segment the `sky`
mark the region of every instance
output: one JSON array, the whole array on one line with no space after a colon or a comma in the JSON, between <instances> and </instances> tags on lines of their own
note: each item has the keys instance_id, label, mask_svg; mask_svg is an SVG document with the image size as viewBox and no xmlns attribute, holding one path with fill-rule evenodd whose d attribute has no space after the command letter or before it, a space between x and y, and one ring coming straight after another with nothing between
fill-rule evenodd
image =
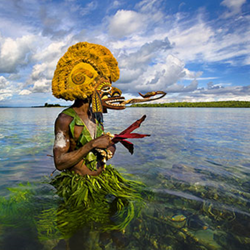
<instances>
[{"instance_id":1,"label":"sky","mask_svg":"<svg viewBox=\"0 0 250 250\"><path fill-rule=\"evenodd\" d=\"M109 48L117 60L120 70L120 79L112 85L120 88L126 98L139 97L138 92L144 93L161 90L169 93L160 102L177 102L184 101L191 102L210 101L243 100L250 101L250 0L140 0L61 0L0 0L0 106L33 106L56 103L69 105L72 103L54 98L51 89L51 83L57 63L71 45L84 41L100 44Z\"/></svg>"}]
</instances>

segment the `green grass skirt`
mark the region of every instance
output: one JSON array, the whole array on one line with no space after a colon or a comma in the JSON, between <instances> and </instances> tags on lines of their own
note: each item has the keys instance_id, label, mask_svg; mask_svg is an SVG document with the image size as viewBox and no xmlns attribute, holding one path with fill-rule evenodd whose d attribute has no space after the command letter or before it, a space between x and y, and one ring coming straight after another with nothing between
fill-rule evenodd
<instances>
[{"instance_id":1,"label":"green grass skirt","mask_svg":"<svg viewBox=\"0 0 250 250\"><path fill-rule=\"evenodd\" d=\"M8 196L4 197L0 197L0 249L1 247L1 233L6 232L7 236L10 229L12 233L20 234L24 238L29 235L36 239L35 233L40 242L49 242L53 240L65 239L69 238L79 231L83 230L88 232L93 229L101 232L114 230L121 231L125 229L132 220L138 217L147 197L144 185L140 182L132 181L125 178L115 169L109 164L99 176L81 176L68 171L62 172L49 180L47 178L43 181L21 184L15 187L8 188L10 192ZM24 228L29 231L25 231Z\"/></svg>"},{"instance_id":2,"label":"green grass skirt","mask_svg":"<svg viewBox=\"0 0 250 250\"><path fill-rule=\"evenodd\" d=\"M138 216L143 204L143 200L141 195L144 185L140 182L128 180L123 177L119 172L110 165L107 165L104 172L97 176L82 176L68 171L62 172L51 180L51 184L55 187L57 193L63 200L57 212L57 226L64 235L69 235L76 230L85 226L97 227L103 231L112 230L121 230L125 229L132 219Z\"/></svg>"}]
</instances>

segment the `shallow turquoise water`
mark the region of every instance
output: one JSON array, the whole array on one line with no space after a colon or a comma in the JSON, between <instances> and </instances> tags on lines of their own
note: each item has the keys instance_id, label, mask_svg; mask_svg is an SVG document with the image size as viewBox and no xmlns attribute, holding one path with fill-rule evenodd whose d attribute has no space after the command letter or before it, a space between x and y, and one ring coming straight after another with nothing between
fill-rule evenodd
<instances>
[{"instance_id":1,"label":"shallow turquoise water","mask_svg":"<svg viewBox=\"0 0 250 250\"><path fill-rule=\"evenodd\" d=\"M67 243L71 249L250 249L250 132L250 109L174 108L129 108L123 111L112 111L104 116L106 130L114 133L118 133L145 114L147 118L140 128L135 132L152 134L145 139L133 140L135 147L135 153L131 156L121 145L117 145L117 152L111 162L121 173L125 168L127 173L133 174L133 178L144 182L150 191L154 192L154 198L144 206L141 217L134 220L128 227L125 232L109 232L106 236L94 229L90 230L83 229L78 232L67 242L53 238L43 240L37 236L37 225L34 211L29 211L28 206L18 207L17 217L13 216L9 223L3 225L0 220L0 249L41 249L66 249ZM62 109L58 108L8 108L0 110L0 195L8 200L9 192L8 187L15 187L20 183L25 183L29 181L39 194L35 206L39 212L41 208L49 209L47 200L53 201L53 190L49 185L41 183L45 176L49 177L54 168L52 158L46 155L52 154L53 140L53 127L55 119ZM17 203L13 201L13 210ZM27 218L21 215L28 214Z\"/></svg>"}]
</instances>

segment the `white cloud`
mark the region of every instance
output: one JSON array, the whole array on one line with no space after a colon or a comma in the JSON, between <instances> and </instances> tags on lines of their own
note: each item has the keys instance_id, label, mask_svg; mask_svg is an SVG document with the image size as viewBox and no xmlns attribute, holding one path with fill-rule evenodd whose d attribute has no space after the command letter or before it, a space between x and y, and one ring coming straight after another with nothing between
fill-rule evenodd
<instances>
[{"instance_id":1,"label":"white cloud","mask_svg":"<svg viewBox=\"0 0 250 250\"><path fill-rule=\"evenodd\" d=\"M49 1L29 0L31 1L23 0L2 0L0 3L1 15L0 22L1 20L0 27L4 27L4 35L14 38L15 37L20 37L28 33L28 34L32 33L37 35L41 35L45 37L48 37L53 40L58 39L62 39L69 34L74 26L75 22L73 21L76 13L73 14L71 10L71 6L76 4L65 1Z\"/></svg>"},{"instance_id":2,"label":"white cloud","mask_svg":"<svg viewBox=\"0 0 250 250\"><path fill-rule=\"evenodd\" d=\"M47 93L51 91L51 82L57 62L67 48L62 47L65 46L65 42L49 42L47 38L39 36L28 35L15 39L0 37L1 52L0 55L0 72L5 72L10 73L8 78L12 79L12 83L9 87L11 93L18 93L18 95L28 95L32 93ZM0 87L6 87L7 81L3 76L0 76ZM5 93L0 99L3 100L12 96ZM18 73L21 72L26 69L27 74L23 77ZM28 88L29 89L24 89L25 85L25 81ZM31 69L32 63L34 64Z\"/></svg>"},{"instance_id":3,"label":"white cloud","mask_svg":"<svg viewBox=\"0 0 250 250\"><path fill-rule=\"evenodd\" d=\"M33 66L33 69L31 75L32 80L38 80L39 78L44 76L44 72L45 72L47 67L46 63L41 63L43 64L37 64Z\"/></svg>"},{"instance_id":4,"label":"white cloud","mask_svg":"<svg viewBox=\"0 0 250 250\"><path fill-rule=\"evenodd\" d=\"M12 97L13 95L11 91L7 89L0 89L0 101L3 101Z\"/></svg>"},{"instance_id":5,"label":"white cloud","mask_svg":"<svg viewBox=\"0 0 250 250\"><path fill-rule=\"evenodd\" d=\"M109 34L117 38L121 38L128 37L137 36L142 34L147 36L147 32L148 33L152 31L161 24L163 24L165 19L165 15L161 11L161 6L162 0L143 0L135 5L135 10L127 10L121 9L117 11L115 15L109 18L109 22L108 26Z\"/></svg>"},{"instance_id":6,"label":"white cloud","mask_svg":"<svg viewBox=\"0 0 250 250\"><path fill-rule=\"evenodd\" d=\"M5 38L0 36L0 72L3 73L12 73L17 72L18 68L21 66L29 65L28 64L30 61L30 56L35 46L35 42L37 38L33 35L29 35L19 38L15 39L9 38Z\"/></svg>"},{"instance_id":7,"label":"white cloud","mask_svg":"<svg viewBox=\"0 0 250 250\"><path fill-rule=\"evenodd\" d=\"M56 67L57 60L53 60L53 61L46 63L46 62L41 64L37 64L33 66L33 68L32 72L30 76L31 77L28 83L32 83L32 81L37 80L43 78L47 78L45 79L51 80L53 77L54 71Z\"/></svg>"},{"instance_id":8,"label":"white cloud","mask_svg":"<svg viewBox=\"0 0 250 250\"><path fill-rule=\"evenodd\" d=\"M156 39L160 39L160 37L168 37L169 40L173 47L172 53L179 58L187 63L189 62L200 63L200 64L217 62L237 65L248 65L250 58L250 43L249 45L250 30L249 21L246 19L230 24L224 21L218 20L211 22L206 21L203 14L201 12L199 15L193 18L176 18L173 22L172 26L168 30L163 28L158 31L158 34L154 34ZM239 57L244 57L239 61Z\"/></svg>"},{"instance_id":9,"label":"white cloud","mask_svg":"<svg viewBox=\"0 0 250 250\"><path fill-rule=\"evenodd\" d=\"M209 48L209 44L210 40L214 38L214 33L213 29L205 24L202 20L198 20L195 24L191 24L188 28L187 23L183 22L178 23L175 27L168 32L168 36L170 40L174 45L175 54L179 56L182 60L189 61L199 60L203 59L203 54L211 51Z\"/></svg>"},{"instance_id":10,"label":"white cloud","mask_svg":"<svg viewBox=\"0 0 250 250\"><path fill-rule=\"evenodd\" d=\"M118 10L116 14L114 16L110 21L109 27L109 31L111 35L116 37L119 38L125 37L131 35L136 32L140 32L142 30L146 27L147 16L131 10Z\"/></svg>"},{"instance_id":11,"label":"white cloud","mask_svg":"<svg viewBox=\"0 0 250 250\"><path fill-rule=\"evenodd\" d=\"M63 41L47 41L45 40L42 48L35 53L32 57L32 61L33 60L36 62L43 62L47 63L52 61L56 63L59 59L66 51L68 46L67 41L68 43L68 39L64 39Z\"/></svg>"},{"instance_id":12,"label":"white cloud","mask_svg":"<svg viewBox=\"0 0 250 250\"><path fill-rule=\"evenodd\" d=\"M246 101L250 101L250 85L246 86L231 86L213 85L213 83L208 83L208 84L207 88L199 88L192 92L187 94L184 92L180 93L172 99L170 97L169 101L186 101L190 102L211 101L235 100Z\"/></svg>"},{"instance_id":13,"label":"white cloud","mask_svg":"<svg viewBox=\"0 0 250 250\"><path fill-rule=\"evenodd\" d=\"M145 44L134 53L121 55L118 59L121 69L121 77L116 86L120 88L124 91L131 93L140 92L140 91L145 92L160 90L173 93L182 92L191 92L197 89L198 85L196 78L201 76L202 72L192 72L185 68L185 63L169 53L171 46L167 38L162 41L156 40L151 43ZM187 78L191 79L190 85L184 85L177 83L180 81ZM162 59L155 61L156 55Z\"/></svg>"},{"instance_id":14,"label":"white cloud","mask_svg":"<svg viewBox=\"0 0 250 250\"><path fill-rule=\"evenodd\" d=\"M129 48L127 50L126 46L123 50L124 53L121 53L119 57L118 56L119 62L119 66L122 68L136 69L137 68L142 69L148 66L148 64L153 63L160 59L160 55L166 51L168 51L171 49L171 45L167 37L164 38L160 40L154 40L150 42L140 41L141 42L137 44L143 44L139 46L133 46L133 49Z\"/></svg>"},{"instance_id":15,"label":"white cloud","mask_svg":"<svg viewBox=\"0 0 250 250\"><path fill-rule=\"evenodd\" d=\"M11 91L8 89L0 89L0 94L11 94Z\"/></svg>"},{"instance_id":16,"label":"white cloud","mask_svg":"<svg viewBox=\"0 0 250 250\"><path fill-rule=\"evenodd\" d=\"M147 43L140 47L136 51L129 53L127 50L122 54L118 57L119 65L121 72L121 76L118 85L128 92L134 92L139 90L137 89L146 90L144 89L150 90L154 87L163 87L162 85L166 86L166 83L162 83L164 80L161 81L162 76L166 73L166 69L163 65L167 62L164 58L165 53L170 50L171 46L167 38L161 40L155 40L151 42ZM159 61L155 60L158 56L160 59L162 55L163 58Z\"/></svg>"},{"instance_id":17,"label":"white cloud","mask_svg":"<svg viewBox=\"0 0 250 250\"><path fill-rule=\"evenodd\" d=\"M168 55L164 62L163 63L159 63L153 66L151 70L151 77L146 77L148 78L144 87L146 88L149 86L151 86L150 90L152 91L153 89L157 90L160 89L169 91L174 92L178 88L178 92L180 89L176 86L173 88L174 83L175 84L186 75L185 70L185 66L184 62L180 60L176 57L172 55Z\"/></svg>"},{"instance_id":18,"label":"white cloud","mask_svg":"<svg viewBox=\"0 0 250 250\"><path fill-rule=\"evenodd\" d=\"M21 91L20 90L19 95L30 95L32 92L29 90L25 89Z\"/></svg>"},{"instance_id":19,"label":"white cloud","mask_svg":"<svg viewBox=\"0 0 250 250\"><path fill-rule=\"evenodd\" d=\"M4 89L5 88L9 85L9 82L4 76L0 76L0 89Z\"/></svg>"},{"instance_id":20,"label":"white cloud","mask_svg":"<svg viewBox=\"0 0 250 250\"><path fill-rule=\"evenodd\" d=\"M237 14L241 12L242 5L247 2L245 1L247 0L225 0L221 2L221 6L222 5L226 6L229 10L229 12L226 12L224 16L226 18L230 17Z\"/></svg>"},{"instance_id":21,"label":"white cloud","mask_svg":"<svg viewBox=\"0 0 250 250\"><path fill-rule=\"evenodd\" d=\"M8 99L12 97L12 94L4 94L0 93L0 100L1 102Z\"/></svg>"},{"instance_id":22,"label":"white cloud","mask_svg":"<svg viewBox=\"0 0 250 250\"><path fill-rule=\"evenodd\" d=\"M119 81L119 82L124 83L130 83L136 79L139 79L140 75L141 77L142 71L142 70L138 68L136 69L128 69L130 68L122 70L121 75Z\"/></svg>"},{"instance_id":23,"label":"white cloud","mask_svg":"<svg viewBox=\"0 0 250 250\"><path fill-rule=\"evenodd\" d=\"M12 97L13 95L13 90L11 90L10 82L3 76L0 76L0 100L1 102Z\"/></svg>"},{"instance_id":24,"label":"white cloud","mask_svg":"<svg viewBox=\"0 0 250 250\"><path fill-rule=\"evenodd\" d=\"M51 83L56 67L58 61L65 52L68 46L66 40L66 42L60 41L62 42L53 42L46 47L46 46L41 50L35 54L33 55L32 60L34 62L43 62L41 63L37 63L33 65L32 70L26 82L26 85L29 86L29 91L35 93L46 93L51 91Z\"/></svg>"},{"instance_id":25,"label":"white cloud","mask_svg":"<svg viewBox=\"0 0 250 250\"><path fill-rule=\"evenodd\" d=\"M40 79L34 82L34 85L32 89L30 90L34 93L46 93L51 92L51 81L44 78L43 78L41 79Z\"/></svg>"}]
</instances>

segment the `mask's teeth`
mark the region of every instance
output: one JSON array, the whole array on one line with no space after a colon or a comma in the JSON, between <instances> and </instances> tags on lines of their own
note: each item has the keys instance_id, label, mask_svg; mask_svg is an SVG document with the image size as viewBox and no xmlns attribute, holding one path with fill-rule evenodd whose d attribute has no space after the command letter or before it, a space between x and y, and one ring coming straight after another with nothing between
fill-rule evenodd
<instances>
[{"instance_id":1,"label":"mask's teeth","mask_svg":"<svg viewBox=\"0 0 250 250\"><path fill-rule=\"evenodd\" d=\"M124 104L120 103L116 103L114 102L121 101L123 100L109 100L111 101L106 101L107 104L113 106L126 106Z\"/></svg>"},{"instance_id":2,"label":"mask's teeth","mask_svg":"<svg viewBox=\"0 0 250 250\"><path fill-rule=\"evenodd\" d=\"M105 102L109 105L116 106L122 106L126 105L122 103L124 99L115 99L113 100L108 100ZM119 102L121 103L118 103Z\"/></svg>"}]
</instances>

